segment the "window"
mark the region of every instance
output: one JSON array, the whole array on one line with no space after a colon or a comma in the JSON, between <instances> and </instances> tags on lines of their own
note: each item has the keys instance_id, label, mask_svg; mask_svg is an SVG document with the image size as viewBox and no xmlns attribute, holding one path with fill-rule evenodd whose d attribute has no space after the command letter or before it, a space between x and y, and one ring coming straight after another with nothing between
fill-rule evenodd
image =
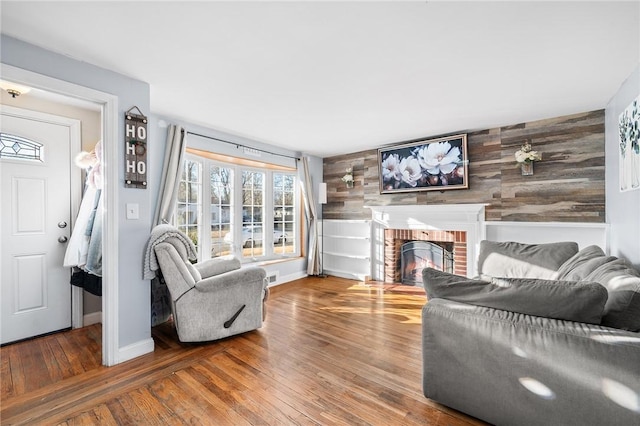
<instances>
[{"instance_id":1,"label":"window","mask_svg":"<svg viewBox=\"0 0 640 426\"><path fill-rule=\"evenodd\" d=\"M177 228L184 232L194 242L199 253L199 240L201 209L200 194L201 186L201 163L187 159L182 172L178 190L176 210L176 222Z\"/></svg>"},{"instance_id":2,"label":"window","mask_svg":"<svg viewBox=\"0 0 640 426\"><path fill-rule=\"evenodd\" d=\"M231 232L232 215L233 185L233 170L230 168L210 165L210 200L211 235L210 237L211 245L210 254L211 258L221 256L232 254L232 246L233 240Z\"/></svg>"},{"instance_id":3,"label":"window","mask_svg":"<svg viewBox=\"0 0 640 426\"><path fill-rule=\"evenodd\" d=\"M4 133L0 133L0 158L43 162L43 145L34 141L15 135Z\"/></svg>"},{"instance_id":4,"label":"window","mask_svg":"<svg viewBox=\"0 0 640 426\"><path fill-rule=\"evenodd\" d=\"M242 244L245 249L242 256L254 258L264 255L263 247L264 245L263 219L264 201L264 172L242 171Z\"/></svg>"},{"instance_id":5,"label":"window","mask_svg":"<svg viewBox=\"0 0 640 426\"><path fill-rule=\"evenodd\" d=\"M295 176L289 174L277 173L273 173L273 201L274 233L274 251L281 254L290 253L294 253L296 248L295 209Z\"/></svg>"},{"instance_id":6,"label":"window","mask_svg":"<svg viewBox=\"0 0 640 426\"><path fill-rule=\"evenodd\" d=\"M248 166L217 161L197 155L187 154L176 209L176 221L179 228L187 233L197 246L199 260L232 254L245 261L266 260L299 255L299 197L295 170L286 170ZM200 181L201 176L208 176L208 183ZM209 224L197 218L209 218ZM199 200L211 200L206 203Z\"/></svg>"}]
</instances>

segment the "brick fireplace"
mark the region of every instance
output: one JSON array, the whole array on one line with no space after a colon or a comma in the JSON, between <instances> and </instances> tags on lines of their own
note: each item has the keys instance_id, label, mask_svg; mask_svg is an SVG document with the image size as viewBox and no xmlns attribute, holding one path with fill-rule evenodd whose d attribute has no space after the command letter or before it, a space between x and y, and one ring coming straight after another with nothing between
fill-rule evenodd
<instances>
[{"instance_id":1,"label":"brick fireplace","mask_svg":"<svg viewBox=\"0 0 640 426\"><path fill-rule=\"evenodd\" d=\"M401 256L401 248L404 243L411 241L425 241L437 243L451 243L454 262L453 273L465 276L467 273L467 240L465 231L420 230L412 229L384 229L384 277L383 281L397 283L401 282L401 270L400 266Z\"/></svg>"},{"instance_id":2,"label":"brick fireplace","mask_svg":"<svg viewBox=\"0 0 640 426\"><path fill-rule=\"evenodd\" d=\"M421 205L367 206L372 212L372 280L400 283L400 247L404 241L427 241L442 244L452 248L454 259L454 274L471 277L476 276L476 255L480 240L485 238L484 204L453 204L449 205Z\"/></svg>"}]
</instances>

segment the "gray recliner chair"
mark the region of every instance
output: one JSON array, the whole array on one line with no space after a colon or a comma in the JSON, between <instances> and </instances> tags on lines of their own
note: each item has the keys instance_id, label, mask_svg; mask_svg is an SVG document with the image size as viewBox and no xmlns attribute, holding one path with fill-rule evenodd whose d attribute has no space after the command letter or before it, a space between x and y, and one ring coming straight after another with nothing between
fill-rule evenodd
<instances>
[{"instance_id":1,"label":"gray recliner chair","mask_svg":"<svg viewBox=\"0 0 640 426\"><path fill-rule=\"evenodd\" d=\"M171 307L175 326L180 341L187 342L210 341L257 329L262 326L265 315L264 302L268 294L265 269L257 267L241 268L241 262L236 258L217 258L194 264L190 263L187 258L187 250L183 241L175 237L169 237L153 247L163 277L168 287L171 297Z\"/></svg>"}]
</instances>

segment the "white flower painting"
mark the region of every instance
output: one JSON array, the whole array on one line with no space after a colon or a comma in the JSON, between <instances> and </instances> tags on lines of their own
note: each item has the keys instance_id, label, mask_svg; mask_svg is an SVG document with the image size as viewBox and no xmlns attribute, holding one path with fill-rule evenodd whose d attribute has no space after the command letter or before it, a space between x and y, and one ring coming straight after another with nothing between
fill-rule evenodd
<instances>
[{"instance_id":1,"label":"white flower painting","mask_svg":"<svg viewBox=\"0 0 640 426\"><path fill-rule=\"evenodd\" d=\"M439 190L469 188L466 178L468 161L466 157L467 144L466 133L449 137L422 141L378 150L381 193L423 190Z\"/></svg>"},{"instance_id":2,"label":"white flower painting","mask_svg":"<svg viewBox=\"0 0 640 426\"><path fill-rule=\"evenodd\" d=\"M441 173L446 174L451 173L457 166L460 161L460 150L456 147L452 147L449 142L443 142L439 143L433 143L420 148L417 152L417 157L420 164L430 175L437 175Z\"/></svg>"},{"instance_id":3,"label":"white flower painting","mask_svg":"<svg viewBox=\"0 0 640 426\"><path fill-rule=\"evenodd\" d=\"M619 179L621 192L640 189L640 95L627 107L619 117Z\"/></svg>"}]
</instances>

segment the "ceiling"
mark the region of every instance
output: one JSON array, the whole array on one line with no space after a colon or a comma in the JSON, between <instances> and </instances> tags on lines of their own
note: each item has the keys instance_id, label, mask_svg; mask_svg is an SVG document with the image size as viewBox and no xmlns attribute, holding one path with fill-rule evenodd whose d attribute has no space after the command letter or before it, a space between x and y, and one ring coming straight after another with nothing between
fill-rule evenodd
<instances>
[{"instance_id":1,"label":"ceiling","mask_svg":"<svg viewBox=\"0 0 640 426\"><path fill-rule=\"evenodd\" d=\"M406 140L488 128L604 108L640 60L640 2L485 2L399 1L379 2L175 2L161 1L129 2L1 2L1 29L4 34L149 83L151 90L151 112L274 145L323 157L360 151Z\"/></svg>"}]
</instances>

